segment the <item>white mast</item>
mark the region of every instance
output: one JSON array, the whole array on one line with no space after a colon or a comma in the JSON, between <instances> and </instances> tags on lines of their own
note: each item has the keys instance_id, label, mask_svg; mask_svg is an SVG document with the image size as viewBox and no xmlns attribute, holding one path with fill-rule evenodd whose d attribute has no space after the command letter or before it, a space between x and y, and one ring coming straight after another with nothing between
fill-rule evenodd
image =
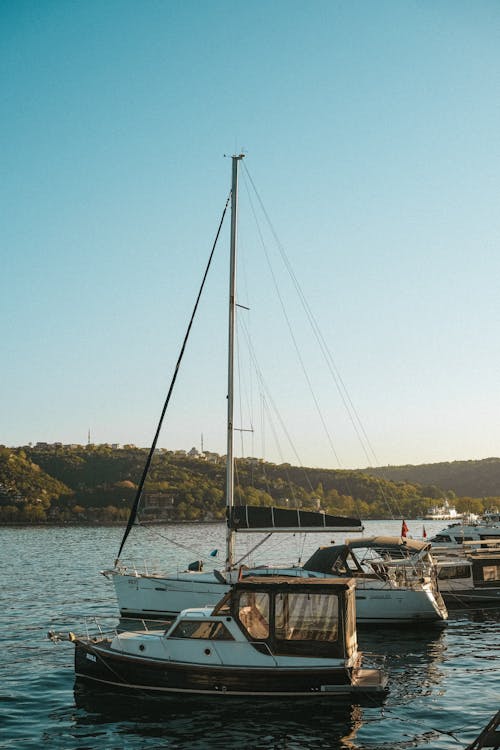
<instances>
[{"instance_id":1,"label":"white mast","mask_svg":"<svg viewBox=\"0 0 500 750\"><path fill-rule=\"evenodd\" d=\"M234 347L236 300L236 265L237 231L238 185L238 172L239 160L243 159L245 154L232 155L231 219L230 266L229 307L228 373L228 384L227 439L226 482L226 507L228 515L227 541L226 548L227 552L226 569L230 570L234 562L234 535L231 525L231 513L234 502L234 468L233 445L233 413L234 391Z\"/></svg>"}]
</instances>

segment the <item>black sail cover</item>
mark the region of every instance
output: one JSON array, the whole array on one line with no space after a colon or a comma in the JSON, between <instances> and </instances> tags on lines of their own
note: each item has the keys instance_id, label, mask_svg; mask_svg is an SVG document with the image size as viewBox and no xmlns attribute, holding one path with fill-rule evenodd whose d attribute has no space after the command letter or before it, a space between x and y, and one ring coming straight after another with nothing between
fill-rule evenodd
<instances>
[{"instance_id":1,"label":"black sail cover","mask_svg":"<svg viewBox=\"0 0 500 750\"><path fill-rule=\"evenodd\" d=\"M233 507L228 515L228 526L235 531L309 531L314 532L326 531L330 532L339 531L362 532L363 528L361 520L349 517L331 515L318 511L314 511L266 506L257 506L244 505Z\"/></svg>"}]
</instances>

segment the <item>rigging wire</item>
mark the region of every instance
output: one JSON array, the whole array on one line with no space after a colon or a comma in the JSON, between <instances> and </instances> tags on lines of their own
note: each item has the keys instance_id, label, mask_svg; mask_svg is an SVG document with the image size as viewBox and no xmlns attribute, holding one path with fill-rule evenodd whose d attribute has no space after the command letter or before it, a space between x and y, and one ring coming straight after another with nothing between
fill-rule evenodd
<instances>
[{"instance_id":1,"label":"rigging wire","mask_svg":"<svg viewBox=\"0 0 500 750\"><path fill-rule=\"evenodd\" d=\"M161 533L146 522L142 521L138 521L137 525L144 529L146 533L147 533L153 538L155 537L163 541L166 541L177 547L185 550L191 553L201 560L206 554L198 549L188 545L179 542L172 538Z\"/></svg>"},{"instance_id":2,"label":"rigging wire","mask_svg":"<svg viewBox=\"0 0 500 750\"><path fill-rule=\"evenodd\" d=\"M289 259L273 225L259 193L246 165L244 164L245 171L251 184L267 223L274 238L276 245L303 307L312 329L329 367L335 383L362 448L369 463L373 460L369 455L367 447L371 450L373 457L377 460L368 437L350 397L346 387L322 334L318 324L299 282ZM364 438L366 444L361 437L361 432Z\"/></svg>"},{"instance_id":3,"label":"rigging wire","mask_svg":"<svg viewBox=\"0 0 500 750\"><path fill-rule=\"evenodd\" d=\"M280 304L285 321L287 325L292 342L306 382L313 400L332 452L339 466L341 463L334 446L333 442L311 382L290 321L277 281L276 277L261 230L250 194L248 193L249 201L257 228L262 247L274 286L277 298Z\"/></svg>"},{"instance_id":4,"label":"rigging wire","mask_svg":"<svg viewBox=\"0 0 500 750\"><path fill-rule=\"evenodd\" d=\"M355 407L345 384L336 365L330 350L321 332L320 328L294 271L292 265L278 236L246 164L243 164L245 172L252 187L271 232L286 269L295 288L315 337L319 346L353 428L369 465L372 466L373 460L378 464L378 459L363 424ZM377 477L382 496L393 518L392 508L388 500L382 482ZM401 510L395 497L391 492L391 499L400 515ZM335 457L340 467L338 458L334 450Z\"/></svg>"},{"instance_id":5,"label":"rigging wire","mask_svg":"<svg viewBox=\"0 0 500 750\"><path fill-rule=\"evenodd\" d=\"M222 227L231 196L231 191L226 201L209 257L188 326L174 371L168 392L163 407L156 431L141 478L138 487L135 499L133 504L115 563L115 567L119 560L125 542L135 521L144 486L154 454L166 411L172 394L187 343L205 284Z\"/></svg>"},{"instance_id":6,"label":"rigging wire","mask_svg":"<svg viewBox=\"0 0 500 750\"><path fill-rule=\"evenodd\" d=\"M254 348L252 344L248 330L243 323L242 328L246 337L250 355L256 374L262 390L267 396L267 398L272 407L273 411L294 454L296 460L303 472L308 486L312 492L313 488L305 468L302 463L297 451L296 447L280 413L265 382L263 374L259 366ZM275 432L275 437L282 461L281 450L279 446L279 442ZM273 426L271 421L271 428Z\"/></svg>"}]
</instances>

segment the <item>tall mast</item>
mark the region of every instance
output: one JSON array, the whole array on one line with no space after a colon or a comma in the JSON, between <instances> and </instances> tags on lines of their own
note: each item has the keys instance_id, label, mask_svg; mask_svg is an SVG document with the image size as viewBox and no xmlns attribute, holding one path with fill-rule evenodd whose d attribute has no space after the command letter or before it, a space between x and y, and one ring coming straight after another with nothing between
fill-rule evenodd
<instances>
[{"instance_id":1,"label":"tall mast","mask_svg":"<svg viewBox=\"0 0 500 750\"><path fill-rule=\"evenodd\" d=\"M227 419L227 449L226 472L226 507L228 515L227 541L226 548L227 552L226 567L229 571L234 563L234 533L231 527L231 512L234 502L234 482L233 427L234 379L234 351L236 300L236 266L237 232L238 186L238 171L239 161L244 158L243 154L232 156L231 218L230 265L229 304L228 370Z\"/></svg>"}]
</instances>

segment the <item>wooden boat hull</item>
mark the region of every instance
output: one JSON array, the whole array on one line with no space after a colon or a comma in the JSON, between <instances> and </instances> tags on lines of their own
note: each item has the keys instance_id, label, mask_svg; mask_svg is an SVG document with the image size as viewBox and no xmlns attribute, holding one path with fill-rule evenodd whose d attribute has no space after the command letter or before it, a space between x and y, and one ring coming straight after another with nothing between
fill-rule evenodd
<instances>
[{"instance_id":1,"label":"wooden boat hull","mask_svg":"<svg viewBox=\"0 0 500 750\"><path fill-rule=\"evenodd\" d=\"M109 640L97 643L76 639L75 644L75 673L78 680L133 690L157 693L212 695L222 694L238 696L305 696L310 695L349 696L353 694L385 694L385 682L368 670L333 668L308 668L279 670L275 668L247 668L212 665L208 666L140 658L118 653L109 649Z\"/></svg>"},{"instance_id":2,"label":"wooden boat hull","mask_svg":"<svg viewBox=\"0 0 500 750\"><path fill-rule=\"evenodd\" d=\"M441 591L444 601L449 608L472 607L477 608L479 607L500 606L500 587L490 588L485 587L483 588L476 587L472 589L458 589L445 591Z\"/></svg>"}]
</instances>

